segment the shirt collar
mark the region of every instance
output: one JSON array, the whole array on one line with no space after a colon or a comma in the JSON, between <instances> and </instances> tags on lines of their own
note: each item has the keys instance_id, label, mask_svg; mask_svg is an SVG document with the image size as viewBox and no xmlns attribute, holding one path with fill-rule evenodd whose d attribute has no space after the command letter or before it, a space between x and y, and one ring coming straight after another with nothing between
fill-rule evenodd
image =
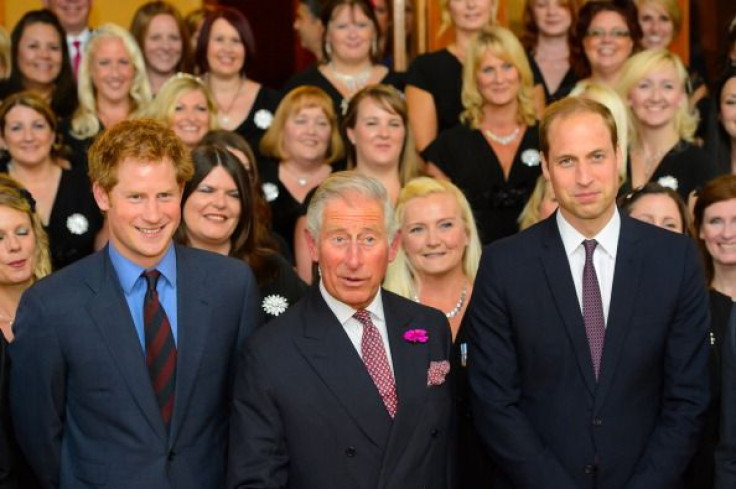
<instances>
[{"instance_id":1,"label":"shirt collar","mask_svg":"<svg viewBox=\"0 0 736 489\"><path fill-rule=\"evenodd\" d=\"M357 310L333 297L326 289L322 280L320 280L319 287L321 294L331 311L334 313L341 325L344 325L350 319L351 319ZM379 288L379 292L375 296L369 305L364 308L378 319L385 322L382 303L382 295Z\"/></svg>"},{"instance_id":2,"label":"shirt collar","mask_svg":"<svg viewBox=\"0 0 736 489\"><path fill-rule=\"evenodd\" d=\"M110 241L108 248L109 256L111 261L120 281L122 289L127 294L131 293L141 275L146 269L124 257ZM175 247L171 243L160 262L153 267L158 270L169 285L174 286L177 278Z\"/></svg>"},{"instance_id":3,"label":"shirt collar","mask_svg":"<svg viewBox=\"0 0 736 489\"><path fill-rule=\"evenodd\" d=\"M621 225L621 219L618 209L614 209L613 215L609 221L593 239L597 241L599 247L613 258L617 257L616 256ZM564 217L561 212L557 211L556 216L556 220L565 251L568 257L576 251L587 238L570 224Z\"/></svg>"},{"instance_id":4,"label":"shirt collar","mask_svg":"<svg viewBox=\"0 0 736 489\"><path fill-rule=\"evenodd\" d=\"M86 28L77 35L66 34L67 45L72 45L73 41L79 40L82 45L84 45L91 35L91 32L89 28Z\"/></svg>"}]
</instances>

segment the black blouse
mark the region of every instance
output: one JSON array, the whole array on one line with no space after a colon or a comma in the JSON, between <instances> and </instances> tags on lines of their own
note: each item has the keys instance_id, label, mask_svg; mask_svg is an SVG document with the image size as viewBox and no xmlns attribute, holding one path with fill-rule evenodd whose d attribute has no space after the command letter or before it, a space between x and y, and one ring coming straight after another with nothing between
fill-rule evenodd
<instances>
[{"instance_id":1,"label":"black blouse","mask_svg":"<svg viewBox=\"0 0 736 489\"><path fill-rule=\"evenodd\" d=\"M527 128L523 136L515 156L507 179L505 178L499 161L491 146L480 131L469 128L463 125L459 125L442 133L422 154L425 160L433 163L447 175L465 194L474 213L482 244L486 244L503 237L513 234L518 231L518 217L534 188L537 178L541 174L538 129L537 124Z\"/></svg>"},{"instance_id":2,"label":"black blouse","mask_svg":"<svg viewBox=\"0 0 736 489\"><path fill-rule=\"evenodd\" d=\"M433 97L437 114L438 134L445 130L453 127L458 124L460 115L464 109L461 98L462 82L462 64L449 50L443 49L438 51L419 55L410 66L406 76L406 85L414 86L427 92Z\"/></svg>"},{"instance_id":3,"label":"black blouse","mask_svg":"<svg viewBox=\"0 0 736 489\"><path fill-rule=\"evenodd\" d=\"M542 85L545 93L545 102L548 105L569 95L574 88L579 79L572 68L572 66L568 69L556 91L551 93L545 82L542 72L532 53L527 53L527 56L533 76L535 85Z\"/></svg>"}]
</instances>

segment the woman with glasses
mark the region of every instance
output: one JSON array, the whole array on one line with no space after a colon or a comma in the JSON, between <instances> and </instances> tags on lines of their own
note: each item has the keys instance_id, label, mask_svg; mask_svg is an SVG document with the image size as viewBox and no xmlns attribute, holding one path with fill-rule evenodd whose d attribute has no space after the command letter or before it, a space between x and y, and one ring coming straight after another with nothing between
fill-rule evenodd
<instances>
[{"instance_id":1,"label":"woman with glasses","mask_svg":"<svg viewBox=\"0 0 736 489\"><path fill-rule=\"evenodd\" d=\"M640 49L641 30L634 14L634 6L622 7L607 1L587 2L580 11L575 34L574 52L582 54L575 58L575 71L580 79L588 79L614 87L617 82L624 64L631 55Z\"/></svg>"},{"instance_id":2,"label":"woman with glasses","mask_svg":"<svg viewBox=\"0 0 736 489\"><path fill-rule=\"evenodd\" d=\"M692 193L717 174L715 165L707 153L692 142L697 123L697 116L689 107L686 90L688 75L678 56L666 50L646 51L635 55L627 61L621 72L617 90L627 105L629 116L629 185L636 188L653 181L677 191L686 203Z\"/></svg>"}]
</instances>

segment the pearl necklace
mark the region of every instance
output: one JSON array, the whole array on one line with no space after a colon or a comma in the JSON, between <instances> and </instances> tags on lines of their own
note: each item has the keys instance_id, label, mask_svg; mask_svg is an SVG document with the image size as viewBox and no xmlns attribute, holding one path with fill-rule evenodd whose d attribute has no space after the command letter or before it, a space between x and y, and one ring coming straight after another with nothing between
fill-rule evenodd
<instances>
[{"instance_id":1,"label":"pearl necklace","mask_svg":"<svg viewBox=\"0 0 736 489\"><path fill-rule=\"evenodd\" d=\"M489 129L485 129L484 132L487 137L493 141L503 146L506 146L512 143L516 138L518 136L521 129L519 125L509 134L504 136L498 135L494 133Z\"/></svg>"},{"instance_id":2,"label":"pearl necklace","mask_svg":"<svg viewBox=\"0 0 736 489\"><path fill-rule=\"evenodd\" d=\"M360 72L354 75L342 73L337 70L331 61L328 65L334 77L344 84L351 94L364 87L367 83L372 71L372 65L368 66Z\"/></svg>"},{"instance_id":3,"label":"pearl necklace","mask_svg":"<svg viewBox=\"0 0 736 489\"><path fill-rule=\"evenodd\" d=\"M464 304L467 296L467 283L463 288L463 289L459 298L454 308L444 315L449 319L455 318L458 315ZM413 300L418 303L421 303L419 299L418 295L414 294Z\"/></svg>"}]
</instances>

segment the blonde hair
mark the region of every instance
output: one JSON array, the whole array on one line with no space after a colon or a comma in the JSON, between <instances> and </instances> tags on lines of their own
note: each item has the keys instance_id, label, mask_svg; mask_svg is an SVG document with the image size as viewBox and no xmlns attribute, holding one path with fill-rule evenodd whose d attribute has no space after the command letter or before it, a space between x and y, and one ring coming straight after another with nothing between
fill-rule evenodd
<instances>
[{"instance_id":1,"label":"blonde hair","mask_svg":"<svg viewBox=\"0 0 736 489\"><path fill-rule=\"evenodd\" d=\"M462 264L463 272L470 282L473 282L478 270L482 249L472 211L466 197L458 187L448 181L438 180L428 177L419 177L408 182L401 191L397 201L395 213L396 227L402 228L407 203L413 199L425 197L436 194L445 194L452 195L458 204L465 231L468 236L468 244L463 254ZM395 258L389 265L384 284L386 289L405 297L412 298L417 294L415 279L416 274L410 260L401 246Z\"/></svg>"},{"instance_id":2,"label":"blonde hair","mask_svg":"<svg viewBox=\"0 0 736 489\"><path fill-rule=\"evenodd\" d=\"M11 42L7 31L4 27L0 26L0 80L8 79L11 73L12 68L11 51Z\"/></svg>"},{"instance_id":3,"label":"blonde hair","mask_svg":"<svg viewBox=\"0 0 736 489\"><path fill-rule=\"evenodd\" d=\"M548 180L541 174L537 179L534 189L518 218L519 226L519 230L522 231L539 222L540 222L540 207L546 197L548 188Z\"/></svg>"},{"instance_id":4,"label":"blonde hair","mask_svg":"<svg viewBox=\"0 0 736 489\"><path fill-rule=\"evenodd\" d=\"M52 270L49 249L49 242L41 220L35 209L35 201L28 190L15 180L4 174L0 174L0 206L4 206L27 215L29 217L34 235L35 248L33 254L33 266L31 280L32 283L50 274Z\"/></svg>"},{"instance_id":5,"label":"blonde hair","mask_svg":"<svg viewBox=\"0 0 736 489\"><path fill-rule=\"evenodd\" d=\"M677 0L634 0L634 4L636 5L637 9L641 9L644 5L652 4L662 8L662 9L669 17L673 24L673 36L676 36L680 31L682 24L682 11Z\"/></svg>"},{"instance_id":6,"label":"blonde hair","mask_svg":"<svg viewBox=\"0 0 736 489\"><path fill-rule=\"evenodd\" d=\"M449 7L451 0L440 0L441 14L441 24L437 35L440 36L446 32L449 28L454 26ZM490 0L491 4L490 8L491 10L489 18L489 25L495 24L497 20L499 5L499 0Z\"/></svg>"},{"instance_id":7,"label":"blonde hair","mask_svg":"<svg viewBox=\"0 0 736 489\"><path fill-rule=\"evenodd\" d=\"M640 52L629 58L623 66L620 78L616 88L622 99L628 100L629 94L639 81L652 72L666 66L670 66L674 68L677 74L678 81L683 91L683 96L673 118L673 125L675 131L681 139L692 142L699 118L696 111L690 108L688 98L688 91L689 76L682 62L678 56L665 49L647 50ZM638 121L630 107L627 103L629 144L631 148L638 143Z\"/></svg>"},{"instance_id":8,"label":"blonde hair","mask_svg":"<svg viewBox=\"0 0 736 489\"><path fill-rule=\"evenodd\" d=\"M151 90L147 76L143 57L133 36L125 29L110 22L95 29L85 49L85 54L79 69L77 85L79 101L79 105L73 116L71 123L72 129L71 134L78 139L86 139L97 135L101 129L101 125L97 115L96 88L92 82L90 70L96 50L103 41L119 39L122 43L129 57L135 72L129 94L131 102L131 113L152 100Z\"/></svg>"},{"instance_id":9,"label":"blonde hair","mask_svg":"<svg viewBox=\"0 0 736 489\"><path fill-rule=\"evenodd\" d=\"M331 164L344 156L344 146L332 100L323 90L317 87L304 85L293 89L282 99L276 111L271 125L262 138L260 144L261 154L282 160L289 158L284 149L284 128L289 117L306 108L320 108L330 123L331 131L330 140L325 157L326 162Z\"/></svg>"},{"instance_id":10,"label":"blonde hair","mask_svg":"<svg viewBox=\"0 0 736 489\"><path fill-rule=\"evenodd\" d=\"M463 77L461 97L463 105L465 109L459 118L473 129L479 128L483 121L483 113L482 108L485 102L477 87L476 77L484 55L489 52L498 57L514 65L519 75L520 84L517 96L518 105L517 110L517 122L529 126L534 125L536 118L536 112L533 89L534 84L532 72L525 52L517 37L509 30L500 26L493 26L484 29L470 44L463 67Z\"/></svg>"},{"instance_id":11,"label":"blonde hair","mask_svg":"<svg viewBox=\"0 0 736 489\"><path fill-rule=\"evenodd\" d=\"M150 104L142 107L134 114L134 118L150 118L164 123L168 126L172 119L179 99L186 93L194 91L199 91L204 94L206 101L209 114L209 130L214 130L219 129L217 121L217 106L209 89L201 79L190 74L184 73L177 73L176 75L168 79L163 85L156 96Z\"/></svg>"},{"instance_id":12,"label":"blonde hair","mask_svg":"<svg viewBox=\"0 0 736 489\"><path fill-rule=\"evenodd\" d=\"M620 95L612 88L602 83L588 80L584 80L577 83L574 89L571 91L570 96L577 96L598 102L605 106L611 113L615 121L617 129L618 143L623 159L623 164L621 165L620 176L623 183L627 178L628 146L628 135L629 119L626 105Z\"/></svg>"}]
</instances>

